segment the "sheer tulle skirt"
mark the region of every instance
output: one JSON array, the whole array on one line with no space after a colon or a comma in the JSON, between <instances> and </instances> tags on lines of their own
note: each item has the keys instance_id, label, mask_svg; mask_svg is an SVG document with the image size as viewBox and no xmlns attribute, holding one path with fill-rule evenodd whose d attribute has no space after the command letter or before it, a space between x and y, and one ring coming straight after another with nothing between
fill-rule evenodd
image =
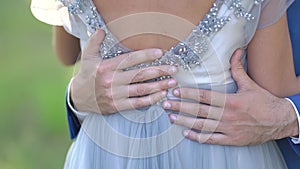
<instances>
[{"instance_id":1,"label":"sheer tulle skirt","mask_svg":"<svg viewBox=\"0 0 300 169\"><path fill-rule=\"evenodd\" d=\"M239 147L202 144L183 138L181 132L183 128L170 123L167 112L158 105L142 110L128 111L108 116L104 116L97 114L91 114L84 120L82 128L77 138L69 150L65 164L65 169L107 169L111 168L116 169L123 169L127 168L134 169L211 169L281 169L286 168L284 160L275 142L269 142L260 145Z\"/></svg>"}]
</instances>

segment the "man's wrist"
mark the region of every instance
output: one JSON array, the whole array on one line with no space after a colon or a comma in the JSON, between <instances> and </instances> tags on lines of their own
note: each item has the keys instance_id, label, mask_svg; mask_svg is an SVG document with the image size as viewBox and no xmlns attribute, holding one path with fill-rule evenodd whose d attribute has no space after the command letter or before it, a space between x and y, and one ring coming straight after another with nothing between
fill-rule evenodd
<instances>
[{"instance_id":1,"label":"man's wrist","mask_svg":"<svg viewBox=\"0 0 300 169\"><path fill-rule=\"evenodd\" d=\"M88 113L86 112L81 112L76 109L73 103L72 98L71 86L72 87L73 78L72 78L69 83L67 90L67 97L66 95L67 101L67 105L74 114L76 115L80 122L82 122L84 118L85 118Z\"/></svg>"},{"instance_id":2,"label":"man's wrist","mask_svg":"<svg viewBox=\"0 0 300 169\"><path fill-rule=\"evenodd\" d=\"M100 112L100 110L98 106L96 95L95 83L95 79L92 77L83 77L78 75L74 76L72 82L70 83L70 87L69 92L72 100L74 104L74 106L78 112L101 113Z\"/></svg>"}]
</instances>

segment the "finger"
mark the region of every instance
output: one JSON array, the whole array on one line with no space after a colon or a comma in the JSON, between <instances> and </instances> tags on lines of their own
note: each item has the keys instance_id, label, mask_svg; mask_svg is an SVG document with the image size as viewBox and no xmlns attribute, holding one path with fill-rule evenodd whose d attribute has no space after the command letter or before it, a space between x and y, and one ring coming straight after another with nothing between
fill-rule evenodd
<instances>
[{"instance_id":1,"label":"finger","mask_svg":"<svg viewBox=\"0 0 300 169\"><path fill-rule=\"evenodd\" d=\"M176 86L177 84L176 80L174 79L168 79L160 81L146 83L142 83L132 84L128 86L129 90L128 88L129 93L129 97L139 96L143 96L154 93L172 88Z\"/></svg>"},{"instance_id":2,"label":"finger","mask_svg":"<svg viewBox=\"0 0 300 169\"><path fill-rule=\"evenodd\" d=\"M146 49L142 50L136 51L120 55L117 57L112 58L107 60L107 64L109 64L110 65L112 70L122 70L142 63L151 62L161 57L163 53L162 54L162 50L158 49Z\"/></svg>"},{"instance_id":3,"label":"finger","mask_svg":"<svg viewBox=\"0 0 300 169\"><path fill-rule=\"evenodd\" d=\"M134 109L139 108L146 107L150 105L154 104L158 102L164 98L166 97L167 93L166 91L162 91L160 92L154 93L147 96L139 97L127 98L120 102L120 104L114 106L117 108L118 111L120 111Z\"/></svg>"},{"instance_id":4,"label":"finger","mask_svg":"<svg viewBox=\"0 0 300 169\"><path fill-rule=\"evenodd\" d=\"M225 135L221 133L200 133L190 130L184 130L183 133L184 136L189 139L200 143L212 144L223 145L231 145L230 140L229 142L228 136Z\"/></svg>"},{"instance_id":5,"label":"finger","mask_svg":"<svg viewBox=\"0 0 300 169\"><path fill-rule=\"evenodd\" d=\"M96 74L98 66L102 59L100 55L100 46L105 36L105 32L101 29L99 29L95 31L95 32L90 38L85 48L82 53L81 58L81 60L79 72L80 73L84 75L91 75L88 77L94 77Z\"/></svg>"},{"instance_id":6,"label":"finger","mask_svg":"<svg viewBox=\"0 0 300 169\"><path fill-rule=\"evenodd\" d=\"M238 49L233 55L230 62L231 62L231 73L233 78L236 82L238 86L239 91L244 90L246 88L248 88L248 86L254 84L250 77L249 77L245 71L242 63L241 62L242 49Z\"/></svg>"},{"instance_id":7,"label":"finger","mask_svg":"<svg viewBox=\"0 0 300 169\"><path fill-rule=\"evenodd\" d=\"M226 94L208 90L197 89L191 88L178 88L173 90L173 94L174 96L186 99L188 99L211 105L222 107L224 106L226 97Z\"/></svg>"},{"instance_id":8,"label":"finger","mask_svg":"<svg viewBox=\"0 0 300 169\"><path fill-rule=\"evenodd\" d=\"M197 117L207 118L215 120L217 120L221 119L223 112L223 108L216 107L203 104L187 102L176 101L172 100L168 100L163 102L163 107L166 109L173 110L173 111L186 113Z\"/></svg>"},{"instance_id":9,"label":"finger","mask_svg":"<svg viewBox=\"0 0 300 169\"><path fill-rule=\"evenodd\" d=\"M115 72L114 78L115 77L117 77L114 82L118 84L128 84L133 83L142 82L153 79L158 78L164 76L169 76L175 74L177 70L177 68L173 66L164 65L162 66L154 67L150 67L141 69L137 69L128 71L120 72Z\"/></svg>"},{"instance_id":10,"label":"finger","mask_svg":"<svg viewBox=\"0 0 300 169\"><path fill-rule=\"evenodd\" d=\"M105 36L105 32L101 29L97 29L91 36L89 39L87 44L84 50L83 51L82 57L83 61L85 59L95 58L100 58L100 46L103 41Z\"/></svg>"},{"instance_id":11,"label":"finger","mask_svg":"<svg viewBox=\"0 0 300 169\"><path fill-rule=\"evenodd\" d=\"M207 132L221 132L220 122L215 120L198 118L194 118L180 115L174 114L170 114L169 116L172 123L190 128Z\"/></svg>"}]
</instances>

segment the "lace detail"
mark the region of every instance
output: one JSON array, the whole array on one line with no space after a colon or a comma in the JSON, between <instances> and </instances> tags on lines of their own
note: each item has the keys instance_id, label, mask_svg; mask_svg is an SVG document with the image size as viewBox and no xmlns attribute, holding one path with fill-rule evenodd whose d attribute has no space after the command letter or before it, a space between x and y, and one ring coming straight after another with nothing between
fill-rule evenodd
<instances>
[{"instance_id":1,"label":"lace detail","mask_svg":"<svg viewBox=\"0 0 300 169\"><path fill-rule=\"evenodd\" d=\"M196 66L201 66L201 56L203 56L208 49L209 42L209 38L223 28L231 19L230 13L233 13L234 16L238 18L243 18L248 21L254 20L255 16L249 12L243 5L243 1L247 0L217 0L213 5L213 6L210 10L205 16L196 28L192 31L188 37L165 53L163 57L157 60L152 63L138 65L129 69L133 69L157 65L166 65L164 64L180 66L185 70L189 70ZM86 24L90 33L94 32L97 28L101 28L106 32L106 36L100 49L100 52L103 59L108 59L130 51L129 49L124 48L109 30L106 26L104 21L97 11L95 6L91 0L60 0L63 4L63 5L68 7L70 15L78 15ZM218 16L220 8L224 8L224 4L231 12L227 15L221 15L222 17ZM249 0L254 5L259 5L265 0Z\"/></svg>"}]
</instances>

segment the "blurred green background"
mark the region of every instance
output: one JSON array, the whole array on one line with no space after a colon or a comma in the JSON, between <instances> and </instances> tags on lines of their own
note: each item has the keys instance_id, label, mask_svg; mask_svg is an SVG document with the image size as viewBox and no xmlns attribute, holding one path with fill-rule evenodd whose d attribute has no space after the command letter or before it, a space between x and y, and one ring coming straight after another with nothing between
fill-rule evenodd
<instances>
[{"instance_id":1,"label":"blurred green background","mask_svg":"<svg viewBox=\"0 0 300 169\"><path fill-rule=\"evenodd\" d=\"M51 26L42 23L36 20L32 15L30 11L30 0L10 0L1 2L0 9L0 87L0 169L57 169L62 168L67 151L71 143L68 133L64 104L64 97L66 85L72 74L72 67L66 67L59 63L52 50L51 31Z\"/></svg>"}]
</instances>

